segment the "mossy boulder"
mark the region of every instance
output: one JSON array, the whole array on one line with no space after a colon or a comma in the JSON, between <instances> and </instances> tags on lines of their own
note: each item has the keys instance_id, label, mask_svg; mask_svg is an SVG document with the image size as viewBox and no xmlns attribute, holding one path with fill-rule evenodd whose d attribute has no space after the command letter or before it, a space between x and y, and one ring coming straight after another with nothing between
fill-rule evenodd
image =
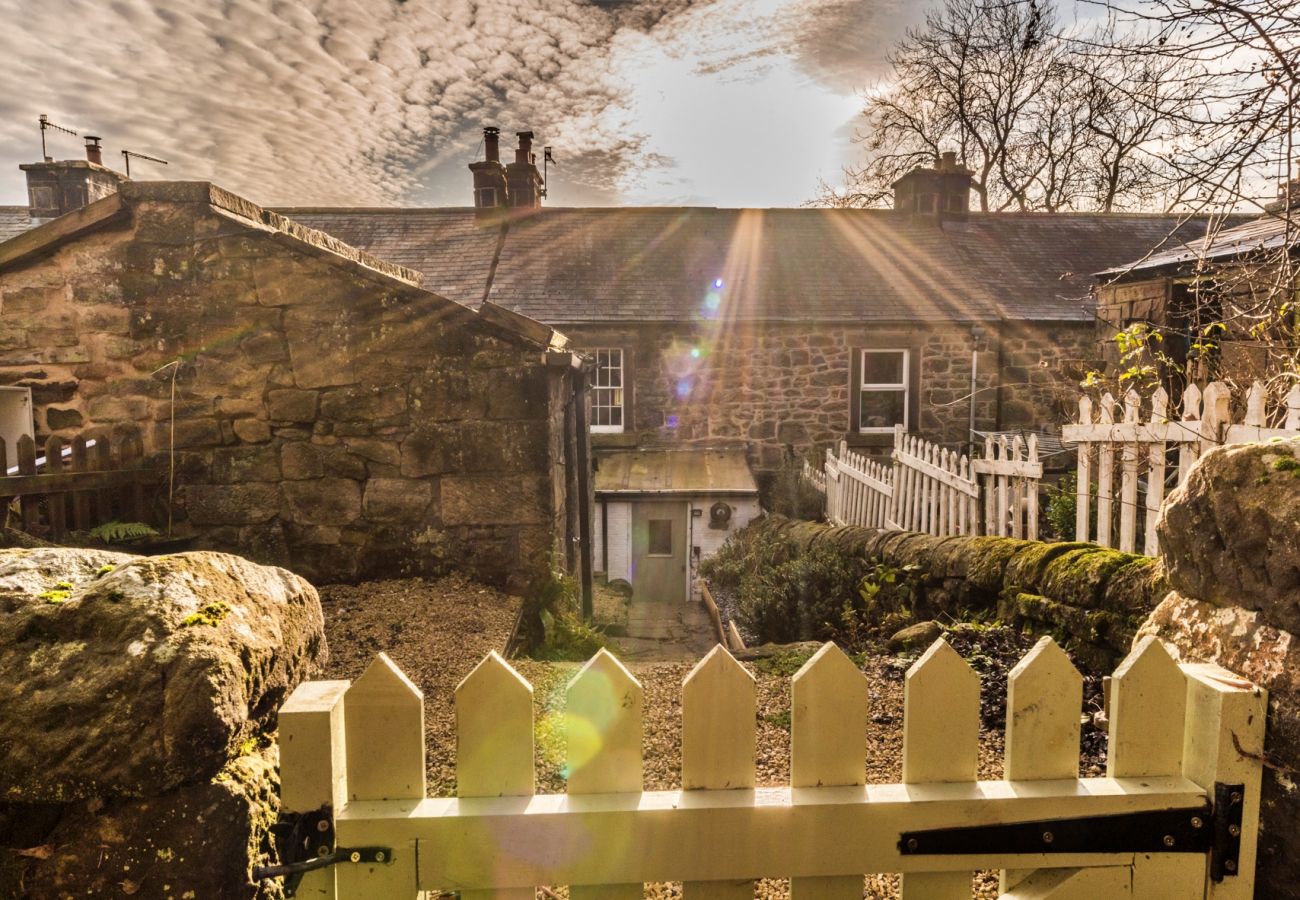
<instances>
[{"instance_id":1,"label":"mossy boulder","mask_svg":"<svg viewBox=\"0 0 1300 900\"><path fill-rule=\"evenodd\" d=\"M1211 451L1195 463L1185 482L1171 493L1163 507L1157 528L1170 585L1183 595L1221 606L1233 605L1259 611L1264 622L1293 633L1300 633L1300 492L1300 440L1224 446Z\"/></svg>"},{"instance_id":2,"label":"mossy boulder","mask_svg":"<svg viewBox=\"0 0 1300 900\"><path fill-rule=\"evenodd\" d=\"M1108 585L1118 572L1141 558L1134 555L1090 545L1054 555L1043 569L1040 587L1042 593L1064 603L1089 608L1100 605Z\"/></svg>"},{"instance_id":3,"label":"mossy boulder","mask_svg":"<svg viewBox=\"0 0 1300 900\"><path fill-rule=\"evenodd\" d=\"M0 707L0 802L25 804L150 797L215 776L251 734L268 731L285 696L317 667L325 652L322 611L315 588L294 574L225 554L203 552L146 558L86 550L48 548L0 551L0 678L8 698Z\"/></svg>"}]
</instances>

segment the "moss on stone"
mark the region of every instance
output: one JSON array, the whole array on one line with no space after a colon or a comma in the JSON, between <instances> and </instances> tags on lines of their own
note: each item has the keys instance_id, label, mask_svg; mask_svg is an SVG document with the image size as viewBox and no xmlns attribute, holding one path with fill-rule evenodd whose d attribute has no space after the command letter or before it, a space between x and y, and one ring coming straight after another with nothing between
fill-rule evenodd
<instances>
[{"instance_id":1,"label":"moss on stone","mask_svg":"<svg viewBox=\"0 0 1300 900\"><path fill-rule=\"evenodd\" d=\"M1300 477L1300 459L1290 456L1285 456L1274 460L1272 466L1275 471L1291 473L1295 477Z\"/></svg>"},{"instance_id":2,"label":"moss on stone","mask_svg":"<svg viewBox=\"0 0 1300 900\"><path fill-rule=\"evenodd\" d=\"M70 597L70 591L65 589L51 589L38 594L37 598L43 600L48 603L65 603Z\"/></svg>"},{"instance_id":3,"label":"moss on stone","mask_svg":"<svg viewBox=\"0 0 1300 900\"><path fill-rule=\"evenodd\" d=\"M1105 588L1114 574L1140 557L1111 549L1089 546L1065 552L1054 558L1045 567L1040 587L1042 593L1060 602L1083 607L1093 607L1100 604Z\"/></svg>"},{"instance_id":4,"label":"moss on stone","mask_svg":"<svg viewBox=\"0 0 1300 900\"><path fill-rule=\"evenodd\" d=\"M968 580L976 587L996 595L1001 591L1007 566L1010 560L1021 550L1035 545L1031 542L1009 538L993 537L976 537L971 539L966 549L966 568Z\"/></svg>"},{"instance_id":5,"label":"moss on stone","mask_svg":"<svg viewBox=\"0 0 1300 900\"><path fill-rule=\"evenodd\" d=\"M182 622L183 627L190 627L202 625L211 626L217 626L230 612L230 605L220 600L209 603L185 618Z\"/></svg>"},{"instance_id":6,"label":"moss on stone","mask_svg":"<svg viewBox=\"0 0 1300 900\"><path fill-rule=\"evenodd\" d=\"M1074 550L1087 549L1096 549L1094 544L1074 542L1052 543L1033 542L1022 542L1022 547L1007 563L1003 579L1004 586L1010 588L1041 589L1047 568L1055 559Z\"/></svg>"}]
</instances>

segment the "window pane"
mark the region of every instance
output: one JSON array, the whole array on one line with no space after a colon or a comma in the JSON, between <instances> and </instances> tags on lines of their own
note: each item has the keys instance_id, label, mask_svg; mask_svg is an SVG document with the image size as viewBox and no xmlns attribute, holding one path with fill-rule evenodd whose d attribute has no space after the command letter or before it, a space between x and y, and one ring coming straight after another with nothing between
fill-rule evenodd
<instances>
[{"instance_id":1,"label":"window pane","mask_svg":"<svg viewBox=\"0 0 1300 900\"><path fill-rule=\"evenodd\" d=\"M590 351L596 363L591 382L592 428L608 431L622 431L624 422L622 350L618 348L604 348Z\"/></svg>"},{"instance_id":2,"label":"window pane","mask_svg":"<svg viewBox=\"0 0 1300 900\"><path fill-rule=\"evenodd\" d=\"M865 351L863 355L862 374L862 384L887 384L903 386L905 351Z\"/></svg>"},{"instance_id":3,"label":"window pane","mask_svg":"<svg viewBox=\"0 0 1300 900\"><path fill-rule=\"evenodd\" d=\"M648 520L648 555L672 556L672 521L663 519Z\"/></svg>"},{"instance_id":4,"label":"window pane","mask_svg":"<svg viewBox=\"0 0 1300 900\"><path fill-rule=\"evenodd\" d=\"M891 428L896 425L905 423L906 392L902 390L864 390L860 397L860 424L863 429L884 428Z\"/></svg>"}]
</instances>

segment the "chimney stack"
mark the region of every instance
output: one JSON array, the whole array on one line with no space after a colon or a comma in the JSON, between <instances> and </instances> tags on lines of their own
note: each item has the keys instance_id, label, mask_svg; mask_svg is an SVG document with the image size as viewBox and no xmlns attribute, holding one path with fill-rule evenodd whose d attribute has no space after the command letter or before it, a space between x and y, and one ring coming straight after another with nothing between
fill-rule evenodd
<instances>
[{"instance_id":1,"label":"chimney stack","mask_svg":"<svg viewBox=\"0 0 1300 900\"><path fill-rule=\"evenodd\" d=\"M489 126L484 128L483 136L485 159L468 164L473 176L475 216L479 223L491 224L499 220L508 205L507 170L499 160L499 128Z\"/></svg>"},{"instance_id":2,"label":"chimney stack","mask_svg":"<svg viewBox=\"0 0 1300 900\"><path fill-rule=\"evenodd\" d=\"M1294 179L1278 184L1276 199L1265 206L1266 213L1277 214L1285 214L1300 207L1300 164L1297 164L1297 169Z\"/></svg>"},{"instance_id":3,"label":"chimney stack","mask_svg":"<svg viewBox=\"0 0 1300 900\"><path fill-rule=\"evenodd\" d=\"M36 163L21 164L19 168L26 173L29 203L28 216L38 224L79 209L118 191L120 184L128 180L125 176L103 165L101 138L88 134L85 138L85 160L76 159L56 161L49 159Z\"/></svg>"},{"instance_id":4,"label":"chimney stack","mask_svg":"<svg viewBox=\"0 0 1300 900\"><path fill-rule=\"evenodd\" d=\"M894 209L910 216L925 217L940 221L946 218L962 218L968 215L972 173L957 161L957 154L952 151L944 151L933 168L919 166L904 175L894 183Z\"/></svg>"},{"instance_id":5,"label":"chimney stack","mask_svg":"<svg viewBox=\"0 0 1300 900\"><path fill-rule=\"evenodd\" d=\"M531 131L517 132L518 144L515 161L506 167L510 207L517 211L538 209L541 205L542 177L535 164L535 157L531 150L534 135Z\"/></svg>"}]
</instances>

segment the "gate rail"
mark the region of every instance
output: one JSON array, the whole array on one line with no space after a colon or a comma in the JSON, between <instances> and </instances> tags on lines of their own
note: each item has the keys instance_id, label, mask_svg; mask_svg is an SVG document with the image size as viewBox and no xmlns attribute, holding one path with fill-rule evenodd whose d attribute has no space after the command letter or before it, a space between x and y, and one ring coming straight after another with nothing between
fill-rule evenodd
<instances>
[{"instance_id":1,"label":"gate rail","mask_svg":"<svg viewBox=\"0 0 1300 900\"><path fill-rule=\"evenodd\" d=\"M532 688L494 651L456 688L457 797L426 798L423 696L383 653L358 680L300 684L280 711L282 807L297 824L314 811L321 838L305 840L302 866L300 891L316 897L415 897L418 890L486 892L475 897L531 898L534 885L570 885L573 899L641 897L643 881L685 881L685 897L753 897L751 879L791 876L793 897L860 898L865 872L903 872L903 900L969 897L972 870L1003 869L1003 897L1250 898L1253 888L1266 696L1262 690L1213 665L1178 665L1155 638L1144 639L1116 671L1112 685L1107 778L1078 776L1082 679L1062 650L1044 637L1009 675L1004 781L977 781L980 679L947 643L937 640L906 674L902 784L864 785L869 688L865 675L835 646L827 643L791 680L791 785L755 789L755 684L752 675L719 646L700 662L682 684L682 791L642 792L642 686L604 649L569 682L564 718L568 791L535 796ZM1105 832L1088 840L1089 821Z\"/></svg>"}]
</instances>

